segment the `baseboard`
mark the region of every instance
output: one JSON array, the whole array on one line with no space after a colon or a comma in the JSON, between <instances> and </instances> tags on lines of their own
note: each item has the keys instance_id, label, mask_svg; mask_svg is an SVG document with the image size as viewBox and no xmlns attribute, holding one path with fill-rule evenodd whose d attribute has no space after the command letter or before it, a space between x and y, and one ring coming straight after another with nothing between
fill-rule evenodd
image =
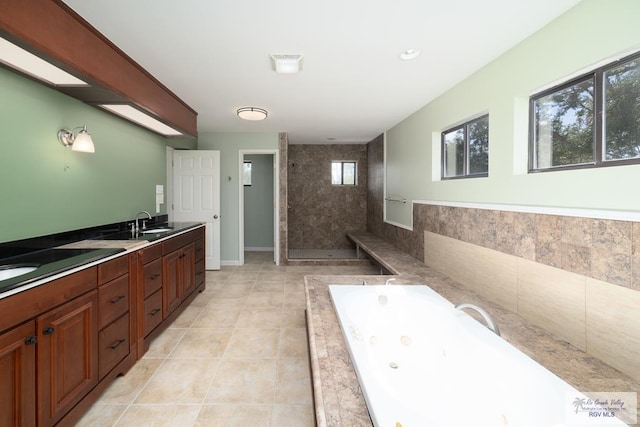
<instances>
[{"instance_id":1,"label":"baseboard","mask_svg":"<svg viewBox=\"0 0 640 427\"><path fill-rule=\"evenodd\" d=\"M274 248L272 247L245 247L244 250L247 251L257 251L255 252L262 251L267 252L272 251L270 252L274 251Z\"/></svg>"},{"instance_id":2,"label":"baseboard","mask_svg":"<svg viewBox=\"0 0 640 427\"><path fill-rule=\"evenodd\" d=\"M241 265L239 260L221 260L220 263L221 266L239 266Z\"/></svg>"}]
</instances>

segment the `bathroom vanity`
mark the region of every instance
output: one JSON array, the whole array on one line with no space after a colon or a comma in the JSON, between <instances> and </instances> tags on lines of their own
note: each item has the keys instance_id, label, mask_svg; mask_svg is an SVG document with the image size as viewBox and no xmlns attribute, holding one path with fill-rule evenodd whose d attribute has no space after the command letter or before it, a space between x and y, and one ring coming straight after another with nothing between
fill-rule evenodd
<instances>
[{"instance_id":1,"label":"bathroom vanity","mask_svg":"<svg viewBox=\"0 0 640 427\"><path fill-rule=\"evenodd\" d=\"M97 239L87 239L8 258L12 266L37 266L33 271L0 281L0 377L0 426L32 426L73 425L116 377L126 373L146 351L150 341L173 321L205 286L204 261L204 226L196 223L175 224L161 232L146 234L118 241L112 233ZM8 265L6 257L0 265ZM57 251L63 255L53 255Z\"/></svg>"}]
</instances>

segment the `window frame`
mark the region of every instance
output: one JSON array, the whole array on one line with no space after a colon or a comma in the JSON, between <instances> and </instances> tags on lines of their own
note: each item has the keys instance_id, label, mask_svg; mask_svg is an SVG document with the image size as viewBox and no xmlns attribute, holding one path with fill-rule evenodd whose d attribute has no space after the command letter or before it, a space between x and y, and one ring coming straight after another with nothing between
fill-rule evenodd
<instances>
[{"instance_id":1,"label":"window frame","mask_svg":"<svg viewBox=\"0 0 640 427\"><path fill-rule=\"evenodd\" d=\"M331 185L336 186L341 186L354 187L358 185L358 162L354 160L331 160ZM354 184L344 184L344 164L354 164ZM336 185L333 181L333 165L337 163L341 164L341 175L340 173L341 183Z\"/></svg>"},{"instance_id":2,"label":"window frame","mask_svg":"<svg viewBox=\"0 0 640 427\"><path fill-rule=\"evenodd\" d=\"M468 128L470 125L486 118L489 124L489 112L475 117L460 124L452 127L446 130L441 133L441 180L449 180L475 178L488 177L488 160L487 163L487 171L478 173L470 173L469 164L469 135ZM459 130L462 129L464 134L463 149L464 154L463 159L463 168L464 172L462 175L446 176L447 166L447 161L445 139L445 135ZM488 134L489 130L487 127L487 160L489 155L489 145Z\"/></svg>"},{"instance_id":3,"label":"window frame","mask_svg":"<svg viewBox=\"0 0 640 427\"><path fill-rule=\"evenodd\" d=\"M640 157L625 159L605 160L604 148L606 143L605 136L605 77L606 72L616 68L627 62L636 61L640 62L640 51L608 63L595 69L580 75L568 81L536 93L529 98L528 143L528 173L540 173L556 171L584 169L640 164ZM593 146L593 162L548 167L544 168L535 168L536 142L536 134L535 101L578 84L589 80L593 82L594 92L593 101L594 105Z\"/></svg>"}]
</instances>

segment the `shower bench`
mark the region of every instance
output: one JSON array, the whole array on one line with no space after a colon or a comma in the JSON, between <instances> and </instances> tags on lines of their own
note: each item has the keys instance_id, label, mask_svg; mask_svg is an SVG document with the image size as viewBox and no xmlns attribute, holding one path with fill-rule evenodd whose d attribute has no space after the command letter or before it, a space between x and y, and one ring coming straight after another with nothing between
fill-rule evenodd
<instances>
[{"instance_id":1,"label":"shower bench","mask_svg":"<svg viewBox=\"0 0 640 427\"><path fill-rule=\"evenodd\" d=\"M385 272L381 274L401 275L402 274L418 274L423 271L427 271L427 267L419 260L397 248L393 245L379 238L368 232L348 232L347 236L356 246L357 255L360 259L364 253Z\"/></svg>"}]
</instances>

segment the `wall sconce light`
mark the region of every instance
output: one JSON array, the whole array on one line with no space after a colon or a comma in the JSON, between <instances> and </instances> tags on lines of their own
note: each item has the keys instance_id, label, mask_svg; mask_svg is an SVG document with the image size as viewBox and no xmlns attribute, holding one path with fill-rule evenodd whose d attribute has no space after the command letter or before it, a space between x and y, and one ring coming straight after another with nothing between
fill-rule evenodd
<instances>
[{"instance_id":1,"label":"wall sconce light","mask_svg":"<svg viewBox=\"0 0 640 427\"><path fill-rule=\"evenodd\" d=\"M263 120L267 118L268 113L265 109L254 107L244 107L237 110L237 114L239 118L246 120L255 121Z\"/></svg>"},{"instance_id":2,"label":"wall sconce light","mask_svg":"<svg viewBox=\"0 0 640 427\"><path fill-rule=\"evenodd\" d=\"M93 153L96 151L91 136L87 131L86 124L81 127L77 127L72 130L62 129L57 133L58 139L63 146L67 147L71 146L73 151ZM81 129L79 131L75 132L77 129Z\"/></svg>"}]
</instances>

